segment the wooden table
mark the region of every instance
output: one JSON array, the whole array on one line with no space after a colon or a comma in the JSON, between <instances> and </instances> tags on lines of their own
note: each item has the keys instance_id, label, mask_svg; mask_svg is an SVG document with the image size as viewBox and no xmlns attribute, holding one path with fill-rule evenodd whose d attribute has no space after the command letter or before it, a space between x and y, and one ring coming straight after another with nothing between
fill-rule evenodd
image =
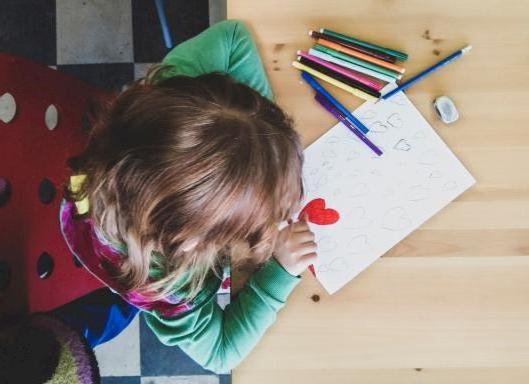
<instances>
[{"instance_id":1,"label":"wooden table","mask_svg":"<svg viewBox=\"0 0 529 384\"><path fill-rule=\"evenodd\" d=\"M476 178L478 184L447 207L335 295L328 296L314 279L307 276L291 297L277 322L254 351L234 372L234 383L363 383L529 383L529 26L529 3L525 1L491 1L465 0L427 1L359 0L352 1L270 0L262 1L228 0L228 17L245 20L256 38L279 104L294 117L305 144L311 143L335 122L311 100L311 93L290 64L297 50L311 46L307 31L325 26L410 53L407 72L413 74L469 42L474 46L472 53L417 85L407 94ZM435 118L431 101L440 94L452 96L460 110L462 120L451 126L444 125ZM351 96L335 92L350 107L360 103ZM318 303L310 298L319 295Z\"/></svg>"}]
</instances>

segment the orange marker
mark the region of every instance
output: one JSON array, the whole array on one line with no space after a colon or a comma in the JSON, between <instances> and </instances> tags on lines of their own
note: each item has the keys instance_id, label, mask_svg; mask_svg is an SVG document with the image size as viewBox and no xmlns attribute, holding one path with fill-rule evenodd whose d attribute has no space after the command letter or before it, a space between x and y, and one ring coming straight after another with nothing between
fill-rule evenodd
<instances>
[{"instance_id":1,"label":"orange marker","mask_svg":"<svg viewBox=\"0 0 529 384\"><path fill-rule=\"evenodd\" d=\"M320 38L316 41L319 44L335 50L363 60L380 66L402 74L405 72L405 68L401 67L401 66L384 61L368 55L354 50L333 42Z\"/></svg>"}]
</instances>

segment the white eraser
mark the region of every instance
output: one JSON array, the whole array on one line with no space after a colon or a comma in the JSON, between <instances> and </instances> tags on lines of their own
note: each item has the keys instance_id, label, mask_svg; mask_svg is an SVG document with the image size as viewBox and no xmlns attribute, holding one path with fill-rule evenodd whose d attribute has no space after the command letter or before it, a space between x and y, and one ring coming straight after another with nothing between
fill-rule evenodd
<instances>
[{"instance_id":1,"label":"white eraser","mask_svg":"<svg viewBox=\"0 0 529 384\"><path fill-rule=\"evenodd\" d=\"M445 96L440 96L435 99L433 103L436 112L438 116L444 123L449 124L454 122L459 119L459 113L453 101L449 97Z\"/></svg>"}]
</instances>

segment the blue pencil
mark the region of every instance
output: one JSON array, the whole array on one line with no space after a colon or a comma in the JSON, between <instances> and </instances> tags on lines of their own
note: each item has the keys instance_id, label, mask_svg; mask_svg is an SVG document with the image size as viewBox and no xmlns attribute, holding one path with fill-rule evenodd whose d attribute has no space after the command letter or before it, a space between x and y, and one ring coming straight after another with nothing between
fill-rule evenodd
<instances>
[{"instance_id":1,"label":"blue pencil","mask_svg":"<svg viewBox=\"0 0 529 384\"><path fill-rule=\"evenodd\" d=\"M362 122L355 117L337 100L330 94L326 91L324 87L319 84L311 75L306 72L302 71L301 75L304 80L318 93L322 95L326 98L329 103L330 103L336 108L352 122L362 133L367 134L369 130Z\"/></svg>"},{"instance_id":2,"label":"blue pencil","mask_svg":"<svg viewBox=\"0 0 529 384\"><path fill-rule=\"evenodd\" d=\"M386 100L395 94L408 88L425 77L442 67L457 59L470 51L472 47L471 45L467 45L467 46L449 56L427 69L412 78L386 94L382 95L381 99Z\"/></svg>"}]
</instances>

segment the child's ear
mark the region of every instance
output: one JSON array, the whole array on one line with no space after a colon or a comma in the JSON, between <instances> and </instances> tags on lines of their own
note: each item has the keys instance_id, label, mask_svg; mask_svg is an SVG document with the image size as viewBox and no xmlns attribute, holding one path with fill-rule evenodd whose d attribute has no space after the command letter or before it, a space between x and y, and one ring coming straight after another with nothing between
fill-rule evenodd
<instances>
[{"instance_id":1,"label":"child's ear","mask_svg":"<svg viewBox=\"0 0 529 384\"><path fill-rule=\"evenodd\" d=\"M188 252L192 250L198 245L199 239L197 238L193 238L191 239L185 240L182 245L182 249L184 252Z\"/></svg>"}]
</instances>

